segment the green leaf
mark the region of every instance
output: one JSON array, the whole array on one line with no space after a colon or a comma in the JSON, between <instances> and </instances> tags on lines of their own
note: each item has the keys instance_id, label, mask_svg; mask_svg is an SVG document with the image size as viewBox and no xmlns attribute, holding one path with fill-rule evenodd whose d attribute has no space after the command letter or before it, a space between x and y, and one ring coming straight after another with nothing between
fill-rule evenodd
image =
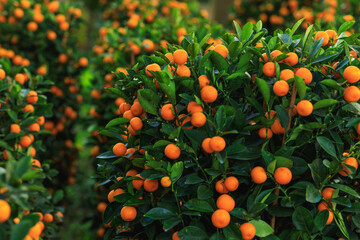
<instances>
[{"instance_id":1,"label":"green leaf","mask_svg":"<svg viewBox=\"0 0 360 240\"><path fill-rule=\"evenodd\" d=\"M129 123L130 120L126 118L116 118L114 119L113 119L107 124L105 128L107 128L118 125L122 125L126 123Z\"/></svg>"},{"instance_id":2,"label":"green leaf","mask_svg":"<svg viewBox=\"0 0 360 240\"><path fill-rule=\"evenodd\" d=\"M53 203L56 204L63 199L64 195L64 194L63 190L59 189L61 190L57 190L54 195L53 198Z\"/></svg>"},{"instance_id":3,"label":"green leaf","mask_svg":"<svg viewBox=\"0 0 360 240\"><path fill-rule=\"evenodd\" d=\"M360 196L358 192L352 188L348 186L340 184L330 184L332 185L328 185L330 186L340 190L357 198L360 198Z\"/></svg>"},{"instance_id":4,"label":"green leaf","mask_svg":"<svg viewBox=\"0 0 360 240\"><path fill-rule=\"evenodd\" d=\"M300 98L303 99L305 97L306 91L306 85L303 79L300 77L296 75L295 76L295 81L298 93Z\"/></svg>"},{"instance_id":5,"label":"green leaf","mask_svg":"<svg viewBox=\"0 0 360 240\"><path fill-rule=\"evenodd\" d=\"M320 38L320 39L314 42L311 46L309 52L309 57L312 58L317 54L321 47L323 42L323 38Z\"/></svg>"},{"instance_id":6,"label":"green leaf","mask_svg":"<svg viewBox=\"0 0 360 240\"><path fill-rule=\"evenodd\" d=\"M316 203L320 201L321 199L321 195L319 191L313 184L309 183L306 187L306 201L313 203Z\"/></svg>"},{"instance_id":7,"label":"green leaf","mask_svg":"<svg viewBox=\"0 0 360 240\"><path fill-rule=\"evenodd\" d=\"M307 29L304 36L303 40L302 49L304 50L308 41L309 36L311 36L312 28L313 30L313 25L310 25Z\"/></svg>"},{"instance_id":8,"label":"green leaf","mask_svg":"<svg viewBox=\"0 0 360 240\"><path fill-rule=\"evenodd\" d=\"M155 71L157 72L152 72L153 76L158 80L158 84L163 91L168 97L173 105L176 105L175 83L166 72L162 71Z\"/></svg>"},{"instance_id":9,"label":"green leaf","mask_svg":"<svg viewBox=\"0 0 360 240\"><path fill-rule=\"evenodd\" d=\"M229 66L228 62L218 53L214 51L212 51L211 54L211 60L215 65L217 69L221 72L222 71L227 71L227 70Z\"/></svg>"},{"instance_id":10,"label":"green leaf","mask_svg":"<svg viewBox=\"0 0 360 240\"><path fill-rule=\"evenodd\" d=\"M11 119L15 122L17 121L17 114L12 110L8 110L8 114Z\"/></svg>"},{"instance_id":11,"label":"green leaf","mask_svg":"<svg viewBox=\"0 0 360 240\"><path fill-rule=\"evenodd\" d=\"M223 228L223 232L225 236L226 239L243 239L242 236L239 226L234 223L230 223L227 227Z\"/></svg>"},{"instance_id":12,"label":"green leaf","mask_svg":"<svg viewBox=\"0 0 360 240\"><path fill-rule=\"evenodd\" d=\"M326 137L322 136L318 136L316 137L317 141L320 145L327 153L336 158L337 158L336 151L334 146L330 139L329 139Z\"/></svg>"},{"instance_id":13,"label":"green leaf","mask_svg":"<svg viewBox=\"0 0 360 240\"><path fill-rule=\"evenodd\" d=\"M278 117L282 126L286 129L288 125L289 121L289 117L288 113L285 108L279 105L276 105L275 108L276 114Z\"/></svg>"},{"instance_id":14,"label":"green leaf","mask_svg":"<svg viewBox=\"0 0 360 240\"><path fill-rule=\"evenodd\" d=\"M253 24L249 22L245 24L242 30L242 41L245 42L249 39L252 33L253 29Z\"/></svg>"},{"instance_id":15,"label":"green leaf","mask_svg":"<svg viewBox=\"0 0 360 240\"><path fill-rule=\"evenodd\" d=\"M198 227L194 226L186 226L177 233L178 237L183 240L205 240L209 239L209 238L205 231L202 229Z\"/></svg>"},{"instance_id":16,"label":"green leaf","mask_svg":"<svg viewBox=\"0 0 360 240\"><path fill-rule=\"evenodd\" d=\"M353 20L349 21L347 21L342 24L339 28L337 32L338 36L339 35L344 32L351 28L355 23L355 21Z\"/></svg>"},{"instance_id":17,"label":"green leaf","mask_svg":"<svg viewBox=\"0 0 360 240\"><path fill-rule=\"evenodd\" d=\"M159 98L157 94L153 91L150 89L141 89L136 93L138 93L138 97L140 104L145 111L154 115L158 115L158 110Z\"/></svg>"},{"instance_id":18,"label":"green leaf","mask_svg":"<svg viewBox=\"0 0 360 240\"><path fill-rule=\"evenodd\" d=\"M241 28L237 22L235 21L233 21L233 23L235 27L237 34L238 37L241 42L242 36L242 32Z\"/></svg>"},{"instance_id":19,"label":"green leaf","mask_svg":"<svg viewBox=\"0 0 360 240\"><path fill-rule=\"evenodd\" d=\"M126 99L127 98L126 94L119 89L117 88L111 87L107 87L109 88L104 88L110 92L115 94L121 97Z\"/></svg>"},{"instance_id":20,"label":"green leaf","mask_svg":"<svg viewBox=\"0 0 360 240\"><path fill-rule=\"evenodd\" d=\"M334 99L323 99L314 104L313 108L314 110L327 107L338 103L338 101Z\"/></svg>"},{"instance_id":21,"label":"green leaf","mask_svg":"<svg viewBox=\"0 0 360 240\"><path fill-rule=\"evenodd\" d=\"M40 220L40 216L37 214L30 214L28 215L23 217L19 223L12 226L11 231L10 240L23 240L28 233L31 227L32 227Z\"/></svg>"},{"instance_id":22,"label":"green leaf","mask_svg":"<svg viewBox=\"0 0 360 240\"><path fill-rule=\"evenodd\" d=\"M313 222L313 217L310 211L307 209L301 206L300 206L296 208L292 216L292 220L295 227L299 230L306 232L310 234L312 231L314 223Z\"/></svg>"},{"instance_id":23,"label":"green leaf","mask_svg":"<svg viewBox=\"0 0 360 240\"><path fill-rule=\"evenodd\" d=\"M256 82L258 87L259 87L260 91L262 94L264 98L266 103L268 104L270 99L270 89L266 81L262 79L258 78L256 78Z\"/></svg>"},{"instance_id":24,"label":"green leaf","mask_svg":"<svg viewBox=\"0 0 360 240\"><path fill-rule=\"evenodd\" d=\"M256 236L261 237L265 237L273 233L274 231L269 224L262 220L253 220L249 222L252 224L253 224L256 229Z\"/></svg>"},{"instance_id":25,"label":"green leaf","mask_svg":"<svg viewBox=\"0 0 360 240\"><path fill-rule=\"evenodd\" d=\"M325 226L329 216L329 211L320 211L316 216L314 220L315 227L320 231L322 231Z\"/></svg>"},{"instance_id":26,"label":"green leaf","mask_svg":"<svg viewBox=\"0 0 360 240\"><path fill-rule=\"evenodd\" d=\"M195 211L204 212L213 212L214 210L210 204L206 201L197 199L192 199L190 200L184 204L184 206L191 210Z\"/></svg>"},{"instance_id":27,"label":"green leaf","mask_svg":"<svg viewBox=\"0 0 360 240\"><path fill-rule=\"evenodd\" d=\"M337 90L341 90L343 88L334 80L330 79L326 79L319 82L319 83L326 86L333 88Z\"/></svg>"},{"instance_id":28,"label":"green leaf","mask_svg":"<svg viewBox=\"0 0 360 240\"><path fill-rule=\"evenodd\" d=\"M296 31L305 19L306 18L301 18L303 19L298 20L294 25L290 33L289 40L289 42L291 38Z\"/></svg>"},{"instance_id":29,"label":"green leaf","mask_svg":"<svg viewBox=\"0 0 360 240\"><path fill-rule=\"evenodd\" d=\"M156 142L155 143L153 146L153 148L155 148L168 145L171 144L172 144L172 142L165 140L160 140Z\"/></svg>"},{"instance_id":30,"label":"green leaf","mask_svg":"<svg viewBox=\"0 0 360 240\"><path fill-rule=\"evenodd\" d=\"M173 212L166 208L155 207L157 208L155 208L150 209L146 214L145 212L144 217L147 217L156 220L168 219L169 218L177 216L175 215L177 214Z\"/></svg>"},{"instance_id":31,"label":"green leaf","mask_svg":"<svg viewBox=\"0 0 360 240\"><path fill-rule=\"evenodd\" d=\"M172 217L174 218L170 218L164 221L163 224L165 231L167 231L173 228L180 223L181 223L181 220L178 218Z\"/></svg>"},{"instance_id":32,"label":"green leaf","mask_svg":"<svg viewBox=\"0 0 360 240\"><path fill-rule=\"evenodd\" d=\"M170 176L172 183L175 183L181 176L183 172L184 166L183 167L183 162L181 161L177 162L171 167L171 176Z\"/></svg>"},{"instance_id":33,"label":"green leaf","mask_svg":"<svg viewBox=\"0 0 360 240\"><path fill-rule=\"evenodd\" d=\"M31 165L31 158L30 156L26 156L26 157L21 158L19 162L17 162L16 173L17 178L21 179L21 178L29 169Z\"/></svg>"},{"instance_id":34,"label":"green leaf","mask_svg":"<svg viewBox=\"0 0 360 240\"><path fill-rule=\"evenodd\" d=\"M112 151L108 151L108 152L103 153L96 157L97 158L102 159L117 158L118 158Z\"/></svg>"}]
</instances>

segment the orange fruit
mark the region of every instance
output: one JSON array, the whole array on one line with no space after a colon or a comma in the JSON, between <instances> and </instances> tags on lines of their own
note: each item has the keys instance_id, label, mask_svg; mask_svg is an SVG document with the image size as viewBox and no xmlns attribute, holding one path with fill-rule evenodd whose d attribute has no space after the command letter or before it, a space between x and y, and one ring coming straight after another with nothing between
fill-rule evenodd
<instances>
[{"instance_id":1,"label":"orange fruit","mask_svg":"<svg viewBox=\"0 0 360 240\"><path fill-rule=\"evenodd\" d=\"M190 101L188 104L187 109L188 113L193 114L199 112L203 112L203 107L194 101Z\"/></svg>"},{"instance_id":2,"label":"orange fruit","mask_svg":"<svg viewBox=\"0 0 360 240\"><path fill-rule=\"evenodd\" d=\"M274 173L274 177L276 182L281 185L286 185L290 182L292 178L292 174L290 170L288 168L284 167L280 167L276 169Z\"/></svg>"},{"instance_id":3,"label":"orange fruit","mask_svg":"<svg viewBox=\"0 0 360 240\"><path fill-rule=\"evenodd\" d=\"M25 80L25 76L23 74L19 73L17 74L16 74L14 79L16 79L14 80L20 83L20 84L24 84Z\"/></svg>"},{"instance_id":4,"label":"orange fruit","mask_svg":"<svg viewBox=\"0 0 360 240\"><path fill-rule=\"evenodd\" d=\"M171 182L172 183L170 178L167 176L163 176L165 177L162 177L160 182L162 187L166 188L171 186Z\"/></svg>"},{"instance_id":5,"label":"orange fruit","mask_svg":"<svg viewBox=\"0 0 360 240\"><path fill-rule=\"evenodd\" d=\"M127 172L125 176L136 176L138 173L136 170L132 169L128 171Z\"/></svg>"},{"instance_id":6,"label":"orange fruit","mask_svg":"<svg viewBox=\"0 0 360 240\"><path fill-rule=\"evenodd\" d=\"M38 223L34 224L36 225L32 227L28 233L29 236L35 239L38 239L42 231L42 227L39 221Z\"/></svg>"},{"instance_id":7,"label":"orange fruit","mask_svg":"<svg viewBox=\"0 0 360 240\"><path fill-rule=\"evenodd\" d=\"M256 229L253 224L249 223L245 223L240 226L240 230L242 234L243 239L246 240L250 240L254 238L256 233Z\"/></svg>"},{"instance_id":8,"label":"orange fruit","mask_svg":"<svg viewBox=\"0 0 360 240\"><path fill-rule=\"evenodd\" d=\"M360 124L359 122L356 128L356 131L359 136L360 134Z\"/></svg>"},{"instance_id":9,"label":"orange fruit","mask_svg":"<svg viewBox=\"0 0 360 240\"><path fill-rule=\"evenodd\" d=\"M124 145L126 144L120 143L118 143L114 145L113 149L113 153L117 156L121 156L125 154L127 149L128 148Z\"/></svg>"},{"instance_id":10,"label":"orange fruit","mask_svg":"<svg viewBox=\"0 0 360 240\"><path fill-rule=\"evenodd\" d=\"M159 181L157 180L152 180L146 179L144 182L144 190L148 192L153 192L157 190L159 186Z\"/></svg>"},{"instance_id":11,"label":"orange fruit","mask_svg":"<svg viewBox=\"0 0 360 240\"><path fill-rule=\"evenodd\" d=\"M183 65L187 62L188 54L185 50L181 49L176 50L173 54L174 62L179 65Z\"/></svg>"},{"instance_id":12,"label":"orange fruit","mask_svg":"<svg viewBox=\"0 0 360 240\"><path fill-rule=\"evenodd\" d=\"M198 81L199 79L199 84L201 89L206 86L210 84L210 81L206 75L201 75L200 77L199 75Z\"/></svg>"},{"instance_id":13,"label":"orange fruit","mask_svg":"<svg viewBox=\"0 0 360 240\"><path fill-rule=\"evenodd\" d=\"M324 31L318 31L315 36L315 41L316 41L322 38L323 39L322 46L326 46L329 42L330 39L328 34Z\"/></svg>"},{"instance_id":14,"label":"orange fruit","mask_svg":"<svg viewBox=\"0 0 360 240\"><path fill-rule=\"evenodd\" d=\"M333 188L327 187L329 188L324 188L321 194L324 199L327 200L331 200L333 195L333 193L335 189Z\"/></svg>"},{"instance_id":15,"label":"orange fruit","mask_svg":"<svg viewBox=\"0 0 360 240\"><path fill-rule=\"evenodd\" d=\"M132 180L132 184L135 189L137 190L141 188L143 186L144 182L144 178L143 177L142 178L140 174L136 174L135 176L140 178L142 179L136 179Z\"/></svg>"},{"instance_id":16,"label":"orange fruit","mask_svg":"<svg viewBox=\"0 0 360 240\"><path fill-rule=\"evenodd\" d=\"M288 57L284 59L284 62L289 65L292 66L293 66L297 64L299 59L298 58L297 54L293 52L291 52L287 53L287 55Z\"/></svg>"},{"instance_id":17,"label":"orange fruit","mask_svg":"<svg viewBox=\"0 0 360 240\"><path fill-rule=\"evenodd\" d=\"M281 97L286 95L289 91L289 86L287 82L283 80L280 80L276 82L275 83L273 86L273 90L275 94L276 95Z\"/></svg>"},{"instance_id":18,"label":"orange fruit","mask_svg":"<svg viewBox=\"0 0 360 240\"><path fill-rule=\"evenodd\" d=\"M11 124L10 129L10 133L20 133L21 129L19 125L17 124Z\"/></svg>"},{"instance_id":19,"label":"orange fruit","mask_svg":"<svg viewBox=\"0 0 360 240\"><path fill-rule=\"evenodd\" d=\"M271 130L273 134L278 134L276 135L283 134L285 133L285 128L283 127L282 126L279 120L275 119L275 120L272 126L271 125Z\"/></svg>"},{"instance_id":20,"label":"orange fruit","mask_svg":"<svg viewBox=\"0 0 360 240\"><path fill-rule=\"evenodd\" d=\"M224 58L226 58L229 52L226 46L225 46L221 44L217 45L216 45L214 49L214 51L218 53Z\"/></svg>"},{"instance_id":21,"label":"orange fruit","mask_svg":"<svg viewBox=\"0 0 360 240\"><path fill-rule=\"evenodd\" d=\"M171 121L175 119L174 108L172 104L165 104L161 109L161 116L164 120Z\"/></svg>"},{"instance_id":22,"label":"orange fruit","mask_svg":"<svg viewBox=\"0 0 360 240\"><path fill-rule=\"evenodd\" d=\"M229 212L233 210L235 206L235 202L233 198L227 194L223 194L217 199L216 204L217 208L220 209L227 210L225 211Z\"/></svg>"},{"instance_id":23,"label":"orange fruit","mask_svg":"<svg viewBox=\"0 0 360 240\"><path fill-rule=\"evenodd\" d=\"M217 181L215 185L215 189L218 193L223 194L225 194L229 192L229 191L226 187L224 181L225 180L221 180Z\"/></svg>"},{"instance_id":24,"label":"orange fruit","mask_svg":"<svg viewBox=\"0 0 360 240\"><path fill-rule=\"evenodd\" d=\"M227 177L224 182L226 189L230 191L230 192L234 191L238 188L239 184L239 182L237 178L233 176L229 176L231 177Z\"/></svg>"},{"instance_id":25,"label":"orange fruit","mask_svg":"<svg viewBox=\"0 0 360 240\"><path fill-rule=\"evenodd\" d=\"M222 137L218 136L215 136L210 139L209 145L212 150L216 152L220 152L224 150L226 146L226 142L225 141Z\"/></svg>"},{"instance_id":26,"label":"orange fruit","mask_svg":"<svg viewBox=\"0 0 360 240\"><path fill-rule=\"evenodd\" d=\"M336 43L338 38L337 33L336 31L329 29L331 30L326 30L325 32L327 33L329 37L329 41L328 46L331 45L335 44Z\"/></svg>"},{"instance_id":27,"label":"orange fruit","mask_svg":"<svg viewBox=\"0 0 360 240\"><path fill-rule=\"evenodd\" d=\"M178 237L177 233L179 232L177 231L175 232L174 232L172 236L172 240L182 240Z\"/></svg>"},{"instance_id":28,"label":"orange fruit","mask_svg":"<svg viewBox=\"0 0 360 240\"><path fill-rule=\"evenodd\" d=\"M120 214L122 219L125 221L132 221L136 218L137 214L137 210L133 207L129 206L124 206L121 210Z\"/></svg>"},{"instance_id":29,"label":"orange fruit","mask_svg":"<svg viewBox=\"0 0 360 240\"><path fill-rule=\"evenodd\" d=\"M296 106L297 113L301 116L308 116L312 113L313 109L313 106L311 102L307 100L301 100Z\"/></svg>"},{"instance_id":30,"label":"orange fruit","mask_svg":"<svg viewBox=\"0 0 360 240\"><path fill-rule=\"evenodd\" d=\"M305 84L310 84L312 81L313 77L311 71L306 68L300 68L295 72L295 76L296 75L304 79Z\"/></svg>"},{"instance_id":31,"label":"orange fruit","mask_svg":"<svg viewBox=\"0 0 360 240\"><path fill-rule=\"evenodd\" d=\"M206 123L206 118L205 114L204 114L201 112L196 112L191 115L191 122L193 126L197 127L201 127L205 125Z\"/></svg>"},{"instance_id":32,"label":"orange fruit","mask_svg":"<svg viewBox=\"0 0 360 240\"><path fill-rule=\"evenodd\" d=\"M263 67L263 73L268 77L274 77L276 74L276 68L275 63L271 62L267 62Z\"/></svg>"},{"instance_id":33,"label":"orange fruit","mask_svg":"<svg viewBox=\"0 0 360 240\"><path fill-rule=\"evenodd\" d=\"M11 208L9 204L5 200L1 200L0 198L0 213L1 211L0 218L0 223L6 222L10 217L11 213Z\"/></svg>"},{"instance_id":34,"label":"orange fruit","mask_svg":"<svg viewBox=\"0 0 360 240\"><path fill-rule=\"evenodd\" d=\"M173 54L169 52L170 53L166 53L165 56L170 62L172 65L174 62L174 58Z\"/></svg>"},{"instance_id":35,"label":"orange fruit","mask_svg":"<svg viewBox=\"0 0 360 240\"><path fill-rule=\"evenodd\" d=\"M218 91L212 86L206 86L202 88L200 94L201 94L201 98L204 102L208 103L212 103L212 102L216 101L218 95Z\"/></svg>"},{"instance_id":36,"label":"orange fruit","mask_svg":"<svg viewBox=\"0 0 360 240\"><path fill-rule=\"evenodd\" d=\"M205 152L208 153L213 153L214 151L214 149L213 151L210 145L211 138L205 138L202 143L202 147Z\"/></svg>"},{"instance_id":37,"label":"orange fruit","mask_svg":"<svg viewBox=\"0 0 360 240\"><path fill-rule=\"evenodd\" d=\"M15 8L14 11L14 16L17 18L22 18L24 15L24 11L20 8Z\"/></svg>"},{"instance_id":38,"label":"orange fruit","mask_svg":"<svg viewBox=\"0 0 360 240\"><path fill-rule=\"evenodd\" d=\"M288 81L290 79L294 78L294 72L292 70L288 69L285 69L281 71L280 74L280 79L285 80L283 81Z\"/></svg>"},{"instance_id":39,"label":"orange fruit","mask_svg":"<svg viewBox=\"0 0 360 240\"><path fill-rule=\"evenodd\" d=\"M99 203L98 203L97 207L97 211L101 212L99 213L104 213L105 209L106 209L107 205L105 202L101 202Z\"/></svg>"},{"instance_id":40,"label":"orange fruit","mask_svg":"<svg viewBox=\"0 0 360 240\"><path fill-rule=\"evenodd\" d=\"M27 147L30 146L30 145L32 142L31 138L28 136L23 136L20 140L19 144L23 147Z\"/></svg>"},{"instance_id":41,"label":"orange fruit","mask_svg":"<svg viewBox=\"0 0 360 240\"><path fill-rule=\"evenodd\" d=\"M176 72L177 75L183 77L189 77L191 76L191 72L189 68L188 67L184 65L181 65L177 67Z\"/></svg>"},{"instance_id":42,"label":"orange fruit","mask_svg":"<svg viewBox=\"0 0 360 240\"><path fill-rule=\"evenodd\" d=\"M217 228L223 228L229 225L230 221L230 215L227 211L222 209L217 209L212 215L211 220L213 225Z\"/></svg>"},{"instance_id":43,"label":"orange fruit","mask_svg":"<svg viewBox=\"0 0 360 240\"><path fill-rule=\"evenodd\" d=\"M347 175L351 174L350 170L348 169L346 165L348 165L354 167L356 169L358 169L358 161L353 157L349 157L347 158L343 161L342 168L343 169L339 171L339 174L343 176L349 176Z\"/></svg>"},{"instance_id":44,"label":"orange fruit","mask_svg":"<svg viewBox=\"0 0 360 240\"><path fill-rule=\"evenodd\" d=\"M32 90L28 92L26 99L28 103L33 104L37 102L38 100L38 96L36 91L32 91Z\"/></svg>"},{"instance_id":45,"label":"orange fruit","mask_svg":"<svg viewBox=\"0 0 360 240\"><path fill-rule=\"evenodd\" d=\"M52 31L49 30L47 33L47 38L51 41L55 40L57 37L57 36L56 32Z\"/></svg>"},{"instance_id":46,"label":"orange fruit","mask_svg":"<svg viewBox=\"0 0 360 240\"><path fill-rule=\"evenodd\" d=\"M257 166L252 169L250 174L252 179L254 183L258 184L262 184L262 183L266 182L267 178L267 175L265 169L263 167Z\"/></svg>"},{"instance_id":47,"label":"orange fruit","mask_svg":"<svg viewBox=\"0 0 360 240\"><path fill-rule=\"evenodd\" d=\"M349 66L344 70L343 75L344 79L348 82L351 83L355 83L359 81L360 79L360 69L358 67L354 66Z\"/></svg>"},{"instance_id":48,"label":"orange fruit","mask_svg":"<svg viewBox=\"0 0 360 240\"><path fill-rule=\"evenodd\" d=\"M354 86L351 86L347 87L344 91L344 96L343 96L345 101L350 102L357 102L360 98L360 91L358 87Z\"/></svg>"},{"instance_id":49,"label":"orange fruit","mask_svg":"<svg viewBox=\"0 0 360 240\"><path fill-rule=\"evenodd\" d=\"M260 129L258 133L260 138L265 139L267 138L268 139L272 138L273 134L271 130L267 128L264 128L264 127Z\"/></svg>"},{"instance_id":50,"label":"orange fruit","mask_svg":"<svg viewBox=\"0 0 360 240\"><path fill-rule=\"evenodd\" d=\"M59 7L59 1L51 1L53 2L49 2L47 5L47 9L48 7L49 12L54 13L56 13L58 11Z\"/></svg>"},{"instance_id":51,"label":"orange fruit","mask_svg":"<svg viewBox=\"0 0 360 240\"><path fill-rule=\"evenodd\" d=\"M44 222L49 223L53 222L53 215L52 215L48 213L44 214L44 218L43 216Z\"/></svg>"},{"instance_id":52,"label":"orange fruit","mask_svg":"<svg viewBox=\"0 0 360 240\"><path fill-rule=\"evenodd\" d=\"M39 132L40 130L40 125L38 123L34 123L30 125L29 124L28 130L29 128L29 131Z\"/></svg>"},{"instance_id":53,"label":"orange fruit","mask_svg":"<svg viewBox=\"0 0 360 240\"><path fill-rule=\"evenodd\" d=\"M138 131L142 129L143 125L143 124L140 118L139 117L135 117L131 119L130 122L131 127L136 131Z\"/></svg>"},{"instance_id":54,"label":"orange fruit","mask_svg":"<svg viewBox=\"0 0 360 240\"><path fill-rule=\"evenodd\" d=\"M152 77L154 76L148 71L161 71L161 69L159 65L155 63L149 65L145 68L147 76Z\"/></svg>"},{"instance_id":55,"label":"orange fruit","mask_svg":"<svg viewBox=\"0 0 360 240\"><path fill-rule=\"evenodd\" d=\"M124 190L120 188L119 188L115 190L111 190L108 195L108 200L110 203L115 201L114 196L120 195L120 194L124 193Z\"/></svg>"},{"instance_id":56,"label":"orange fruit","mask_svg":"<svg viewBox=\"0 0 360 240\"><path fill-rule=\"evenodd\" d=\"M3 80L4 79L6 75L4 70L2 69L0 69L0 80Z\"/></svg>"},{"instance_id":57,"label":"orange fruit","mask_svg":"<svg viewBox=\"0 0 360 240\"><path fill-rule=\"evenodd\" d=\"M272 60L275 60L276 57L282 55L280 54L284 54L279 50L276 50L272 51L270 55Z\"/></svg>"},{"instance_id":58,"label":"orange fruit","mask_svg":"<svg viewBox=\"0 0 360 240\"><path fill-rule=\"evenodd\" d=\"M179 157L181 153L181 151L179 147L173 144L169 144L165 147L164 152L165 156L169 158L174 160L178 158L179 158Z\"/></svg>"},{"instance_id":59,"label":"orange fruit","mask_svg":"<svg viewBox=\"0 0 360 240\"><path fill-rule=\"evenodd\" d=\"M37 23L33 22L29 22L27 25L27 29L31 32L33 32L37 31L38 27Z\"/></svg>"},{"instance_id":60,"label":"orange fruit","mask_svg":"<svg viewBox=\"0 0 360 240\"><path fill-rule=\"evenodd\" d=\"M82 67L86 67L88 64L88 59L85 57L81 57L79 60L79 66Z\"/></svg>"},{"instance_id":61,"label":"orange fruit","mask_svg":"<svg viewBox=\"0 0 360 240\"><path fill-rule=\"evenodd\" d=\"M138 102L134 102L132 106L130 108L131 111L134 116L140 116L142 115L144 111L140 103Z\"/></svg>"},{"instance_id":62,"label":"orange fruit","mask_svg":"<svg viewBox=\"0 0 360 240\"><path fill-rule=\"evenodd\" d=\"M155 49L155 44L149 39L145 39L144 41L143 39L142 45L145 51L149 52L153 52Z\"/></svg>"}]
</instances>

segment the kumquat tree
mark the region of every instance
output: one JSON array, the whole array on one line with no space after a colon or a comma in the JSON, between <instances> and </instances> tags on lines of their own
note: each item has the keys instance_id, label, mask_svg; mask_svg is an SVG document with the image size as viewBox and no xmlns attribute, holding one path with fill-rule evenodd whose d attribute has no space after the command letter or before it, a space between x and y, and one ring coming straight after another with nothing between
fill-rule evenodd
<instances>
[{"instance_id":1,"label":"kumquat tree","mask_svg":"<svg viewBox=\"0 0 360 240\"><path fill-rule=\"evenodd\" d=\"M232 240L360 240L360 175L359 171L360 149L360 63L359 2L351 0L279 0L275 1L237 0L209 1L167 0L65 1L51 0L0 0L0 240L114 240Z\"/></svg>"},{"instance_id":2,"label":"kumquat tree","mask_svg":"<svg viewBox=\"0 0 360 240\"><path fill-rule=\"evenodd\" d=\"M166 54L159 53L150 58L145 56L125 74L116 74L119 80L116 86L126 102L119 106L124 109L121 116L110 121L104 131L113 135L113 148L99 156L98 176L109 185L108 204L104 214L104 223L111 226L104 239L134 237L146 239L252 239L257 237L267 239L339 239L355 239L358 235L357 209L359 202L357 175L358 162L357 143L359 124L357 105L360 95L359 89L356 84L360 78L357 39L344 33L354 22L348 22L338 29L322 31L310 26L306 32L296 31L302 21L297 22L292 29L269 36L260 21L255 25L249 22L242 29L236 24L236 34L226 33L222 38L222 44L207 44L208 37L198 39L196 34L186 35L180 46L172 44ZM329 38L327 31L334 32L335 37Z\"/></svg>"}]
</instances>

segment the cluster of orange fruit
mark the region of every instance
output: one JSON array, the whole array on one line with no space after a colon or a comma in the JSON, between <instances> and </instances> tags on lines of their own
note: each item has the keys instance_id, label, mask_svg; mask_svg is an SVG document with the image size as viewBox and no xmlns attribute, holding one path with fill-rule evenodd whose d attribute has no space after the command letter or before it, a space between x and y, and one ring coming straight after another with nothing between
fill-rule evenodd
<instances>
[{"instance_id":1,"label":"cluster of orange fruit","mask_svg":"<svg viewBox=\"0 0 360 240\"><path fill-rule=\"evenodd\" d=\"M356 10L360 8L359 4L348 0L329 0L323 1L319 0L311 1L294 0L282 1L268 1L260 4L257 8L248 8L257 1L249 0L251 1L235 0L234 3L234 12L229 15L231 20L235 20L241 23L240 19L248 17L245 21L249 22L256 23L256 19L260 19L263 23L268 23L269 26L284 27L290 26L298 20L305 18L305 20L302 24L302 27L306 29L308 25L318 22L325 24L330 24L336 22L335 16L342 14L344 21L349 21L354 19L353 14L357 14Z\"/></svg>"},{"instance_id":2,"label":"cluster of orange fruit","mask_svg":"<svg viewBox=\"0 0 360 240\"><path fill-rule=\"evenodd\" d=\"M11 179L7 180L1 176L0 185L0 194L6 198L0 199L0 223L8 222L11 217L14 217L12 221L16 224L20 223L21 219L30 214L29 209L22 209L14 199L19 199L19 192L25 196L28 194L48 193L43 190L42 163L34 157L39 157L38 149L43 147L37 139L42 140L45 121L45 118L41 109L46 105L45 97L38 93L39 86L42 82L30 83L29 80L37 76L31 76L29 72L19 72L22 68L18 69L18 65L23 66L25 64L18 64L14 59L15 57L25 59L18 55L14 55L12 50L8 50L1 48L2 54L0 60L1 65L0 70L0 85L3 90L0 96L1 119L0 123L0 131L6 141L2 143L2 148L5 148L0 156L0 165L5 167L6 171L13 175ZM31 227L25 235L27 240L38 239L45 229L44 223L49 224L53 222L54 216L49 211L45 214L39 213L40 219L35 225ZM60 212L55 212L57 221L62 221L63 214ZM22 174L20 175L13 173L13 167L20 169L22 168ZM38 188L30 188L34 185L32 179L37 180ZM38 206L30 209L32 211L42 206ZM45 206L50 210L54 206ZM53 193L52 189L48 189L49 193ZM29 90L30 85L35 90ZM17 183L13 178L17 176ZM13 61L13 66L9 62ZM7 227L12 225L3 225Z\"/></svg>"}]
</instances>

